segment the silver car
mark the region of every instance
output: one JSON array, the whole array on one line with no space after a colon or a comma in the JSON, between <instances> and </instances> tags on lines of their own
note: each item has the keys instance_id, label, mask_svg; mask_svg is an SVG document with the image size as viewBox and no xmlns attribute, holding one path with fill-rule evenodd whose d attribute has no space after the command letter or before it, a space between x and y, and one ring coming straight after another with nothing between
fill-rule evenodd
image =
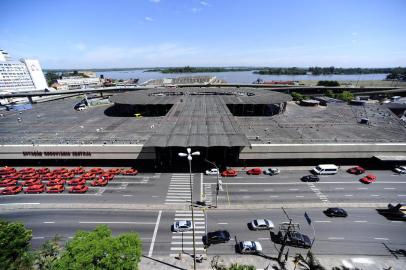
<instances>
[{"instance_id":1,"label":"silver car","mask_svg":"<svg viewBox=\"0 0 406 270\"><path fill-rule=\"evenodd\" d=\"M257 220L253 220L250 224L252 229L255 230L270 230L274 228L274 225L272 221L268 219L255 219Z\"/></svg>"},{"instance_id":2,"label":"silver car","mask_svg":"<svg viewBox=\"0 0 406 270\"><path fill-rule=\"evenodd\" d=\"M182 232L189 231L193 229L193 226L192 221L188 220L182 220L174 222L173 226L173 230L176 232Z\"/></svg>"},{"instance_id":3,"label":"silver car","mask_svg":"<svg viewBox=\"0 0 406 270\"><path fill-rule=\"evenodd\" d=\"M237 248L239 253L244 254L255 254L262 253L262 247L260 243L255 241L242 241L238 243Z\"/></svg>"},{"instance_id":4,"label":"silver car","mask_svg":"<svg viewBox=\"0 0 406 270\"><path fill-rule=\"evenodd\" d=\"M402 174L406 174L406 166L398 166L400 167L395 167L394 170L396 173Z\"/></svg>"}]
</instances>

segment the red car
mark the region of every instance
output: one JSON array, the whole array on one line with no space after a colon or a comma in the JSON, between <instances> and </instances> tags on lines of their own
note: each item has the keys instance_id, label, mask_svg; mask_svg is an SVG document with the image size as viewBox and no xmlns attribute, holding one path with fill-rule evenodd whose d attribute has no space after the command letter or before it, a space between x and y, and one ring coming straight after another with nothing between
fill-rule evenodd
<instances>
[{"instance_id":1,"label":"red car","mask_svg":"<svg viewBox=\"0 0 406 270\"><path fill-rule=\"evenodd\" d=\"M3 195L12 195L20 193L22 190L22 186L9 186L2 190L0 194Z\"/></svg>"},{"instance_id":2,"label":"red car","mask_svg":"<svg viewBox=\"0 0 406 270\"><path fill-rule=\"evenodd\" d=\"M90 173L99 174L105 173L103 172L105 171L101 168L93 168L89 170Z\"/></svg>"},{"instance_id":3,"label":"red car","mask_svg":"<svg viewBox=\"0 0 406 270\"><path fill-rule=\"evenodd\" d=\"M62 185L57 185L49 187L48 187L46 191L48 193L62 193L65 189L66 188Z\"/></svg>"},{"instance_id":4,"label":"red car","mask_svg":"<svg viewBox=\"0 0 406 270\"><path fill-rule=\"evenodd\" d=\"M56 174L52 173L47 173L43 175L42 174L40 178L42 179L40 180L48 180L50 181L56 179L58 176Z\"/></svg>"},{"instance_id":5,"label":"red car","mask_svg":"<svg viewBox=\"0 0 406 270\"><path fill-rule=\"evenodd\" d=\"M23 169L22 169L18 172L22 174L27 174L36 173L36 170L33 168L25 168Z\"/></svg>"},{"instance_id":6,"label":"red car","mask_svg":"<svg viewBox=\"0 0 406 270\"><path fill-rule=\"evenodd\" d=\"M114 178L114 174L108 173L103 173L101 176L101 178L105 179L109 181L113 179Z\"/></svg>"},{"instance_id":7,"label":"red car","mask_svg":"<svg viewBox=\"0 0 406 270\"><path fill-rule=\"evenodd\" d=\"M5 187L14 186L16 185L18 181L14 179L6 179L2 181L0 181L0 187Z\"/></svg>"},{"instance_id":8,"label":"red car","mask_svg":"<svg viewBox=\"0 0 406 270\"><path fill-rule=\"evenodd\" d=\"M32 185L26 188L24 192L25 193L43 193L45 190L45 186L42 184L38 185Z\"/></svg>"},{"instance_id":9,"label":"red car","mask_svg":"<svg viewBox=\"0 0 406 270\"><path fill-rule=\"evenodd\" d=\"M259 168L254 168L247 171L248 176L249 175L258 175L262 174L262 170Z\"/></svg>"},{"instance_id":10,"label":"red car","mask_svg":"<svg viewBox=\"0 0 406 270\"><path fill-rule=\"evenodd\" d=\"M9 173L11 174L3 175L2 178L5 179L13 179L17 180L22 176L18 173Z\"/></svg>"},{"instance_id":11,"label":"red car","mask_svg":"<svg viewBox=\"0 0 406 270\"><path fill-rule=\"evenodd\" d=\"M78 186L74 186L70 188L69 193L83 193L88 192L86 191L90 188L88 186L82 185L76 185Z\"/></svg>"},{"instance_id":12,"label":"red car","mask_svg":"<svg viewBox=\"0 0 406 270\"><path fill-rule=\"evenodd\" d=\"M22 181L23 180L34 179L39 179L40 177L39 175L34 173L35 174L33 174L29 173L31 174L26 174L21 176Z\"/></svg>"},{"instance_id":13,"label":"red car","mask_svg":"<svg viewBox=\"0 0 406 270\"><path fill-rule=\"evenodd\" d=\"M63 174L62 175L61 173L60 178L65 179L70 179L74 178L75 175L72 173L65 173Z\"/></svg>"},{"instance_id":14,"label":"red car","mask_svg":"<svg viewBox=\"0 0 406 270\"><path fill-rule=\"evenodd\" d=\"M377 178L375 175L369 174L367 175L359 180L361 181L360 182L367 184L369 184L375 182Z\"/></svg>"},{"instance_id":15,"label":"red car","mask_svg":"<svg viewBox=\"0 0 406 270\"><path fill-rule=\"evenodd\" d=\"M47 183L47 187L48 186L64 185L66 182L66 180L62 179L54 179L56 180L52 180Z\"/></svg>"},{"instance_id":16,"label":"red car","mask_svg":"<svg viewBox=\"0 0 406 270\"><path fill-rule=\"evenodd\" d=\"M136 175L138 174L138 170L131 168L132 169L124 170L122 171L121 174L126 175Z\"/></svg>"},{"instance_id":17,"label":"red car","mask_svg":"<svg viewBox=\"0 0 406 270\"><path fill-rule=\"evenodd\" d=\"M3 167L5 168L1 168L0 171L0 175L4 175L12 173L16 173L16 169L11 167Z\"/></svg>"},{"instance_id":18,"label":"red car","mask_svg":"<svg viewBox=\"0 0 406 270\"><path fill-rule=\"evenodd\" d=\"M63 174L68 172L69 171L65 168L58 168L52 171L54 172L52 173L57 174Z\"/></svg>"},{"instance_id":19,"label":"red car","mask_svg":"<svg viewBox=\"0 0 406 270\"><path fill-rule=\"evenodd\" d=\"M74 168L70 170L70 173L72 173L76 175L85 173L85 170L83 168L79 167L75 168Z\"/></svg>"},{"instance_id":20,"label":"red car","mask_svg":"<svg viewBox=\"0 0 406 270\"><path fill-rule=\"evenodd\" d=\"M78 179L74 179L67 182L69 184L67 185L73 186L82 185L86 184L86 179L80 178L76 178Z\"/></svg>"},{"instance_id":21,"label":"red car","mask_svg":"<svg viewBox=\"0 0 406 270\"><path fill-rule=\"evenodd\" d=\"M120 169L116 168L112 168L107 170L108 173L116 175L117 174L119 174L123 171Z\"/></svg>"},{"instance_id":22,"label":"red car","mask_svg":"<svg viewBox=\"0 0 406 270\"><path fill-rule=\"evenodd\" d=\"M30 179L25 181L24 181L22 185L25 186L39 185L43 183L38 179Z\"/></svg>"},{"instance_id":23,"label":"red car","mask_svg":"<svg viewBox=\"0 0 406 270\"><path fill-rule=\"evenodd\" d=\"M96 178L96 174L92 173L86 173L81 176L82 177L87 180L90 180Z\"/></svg>"},{"instance_id":24,"label":"red car","mask_svg":"<svg viewBox=\"0 0 406 270\"><path fill-rule=\"evenodd\" d=\"M363 168L359 166L355 166L357 167L349 168L347 171L348 173L357 175L365 173L366 170Z\"/></svg>"},{"instance_id":25,"label":"red car","mask_svg":"<svg viewBox=\"0 0 406 270\"><path fill-rule=\"evenodd\" d=\"M108 183L108 181L109 180L100 178L96 180L92 182L91 181L91 186L106 186Z\"/></svg>"},{"instance_id":26,"label":"red car","mask_svg":"<svg viewBox=\"0 0 406 270\"><path fill-rule=\"evenodd\" d=\"M50 172L50 169L48 168L39 168L41 169L37 169L36 172L41 175L42 175L46 174Z\"/></svg>"},{"instance_id":27,"label":"red car","mask_svg":"<svg viewBox=\"0 0 406 270\"><path fill-rule=\"evenodd\" d=\"M230 169L228 169L224 171L220 174L224 177L234 177L238 175L236 174L238 174L236 170Z\"/></svg>"}]
</instances>

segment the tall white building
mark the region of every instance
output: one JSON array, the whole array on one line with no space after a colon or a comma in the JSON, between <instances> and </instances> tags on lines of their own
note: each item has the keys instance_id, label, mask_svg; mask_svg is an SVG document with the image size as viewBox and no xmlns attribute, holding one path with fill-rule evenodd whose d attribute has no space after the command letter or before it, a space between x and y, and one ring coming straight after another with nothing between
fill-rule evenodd
<instances>
[{"instance_id":1,"label":"tall white building","mask_svg":"<svg viewBox=\"0 0 406 270\"><path fill-rule=\"evenodd\" d=\"M3 50L0 50L0 92L7 93L23 92L28 91L43 90L47 88L47 84L45 78L38 60L30 59L22 59L19 61L12 60L8 54L8 53Z\"/></svg>"}]
</instances>

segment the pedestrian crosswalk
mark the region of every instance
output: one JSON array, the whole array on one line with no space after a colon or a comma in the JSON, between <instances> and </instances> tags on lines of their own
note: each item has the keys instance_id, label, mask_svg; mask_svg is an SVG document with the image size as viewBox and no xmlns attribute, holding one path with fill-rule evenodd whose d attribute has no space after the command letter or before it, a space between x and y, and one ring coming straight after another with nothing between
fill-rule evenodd
<instances>
[{"instance_id":1,"label":"pedestrian crosswalk","mask_svg":"<svg viewBox=\"0 0 406 270\"><path fill-rule=\"evenodd\" d=\"M211 186L213 185L209 184L204 184L204 196L206 204L207 205L212 205L212 193Z\"/></svg>"},{"instance_id":2,"label":"pedestrian crosswalk","mask_svg":"<svg viewBox=\"0 0 406 270\"><path fill-rule=\"evenodd\" d=\"M167 195L165 200L165 204L177 204L181 205L190 204L191 189L190 184L190 175L188 174L184 174L178 173L180 174L172 174L171 178ZM193 188L193 173L192 175L192 190Z\"/></svg>"},{"instance_id":3,"label":"pedestrian crosswalk","mask_svg":"<svg viewBox=\"0 0 406 270\"><path fill-rule=\"evenodd\" d=\"M329 203L328 197L324 194L316 187L314 183L308 182L308 185L309 187L323 203Z\"/></svg>"},{"instance_id":4,"label":"pedestrian crosswalk","mask_svg":"<svg viewBox=\"0 0 406 270\"><path fill-rule=\"evenodd\" d=\"M177 257L181 253L189 253L193 252L193 231L192 230L181 233L182 232L173 232L172 235L170 251L171 251L170 257ZM197 253L202 253L205 249L202 238L205 234L206 229L205 216L204 211L195 209L194 212L195 241L195 248ZM192 221L192 215L191 210L176 210L174 221L187 220Z\"/></svg>"}]
</instances>

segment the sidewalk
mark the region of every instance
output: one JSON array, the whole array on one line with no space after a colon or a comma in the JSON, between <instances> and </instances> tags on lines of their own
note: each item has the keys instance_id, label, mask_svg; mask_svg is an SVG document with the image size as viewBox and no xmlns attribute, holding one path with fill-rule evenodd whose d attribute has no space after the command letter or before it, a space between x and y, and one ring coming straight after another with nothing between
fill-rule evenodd
<instances>
[{"instance_id":1,"label":"sidewalk","mask_svg":"<svg viewBox=\"0 0 406 270\"><path fill-rule=\"evenodd\" d=\"M316 254L316 259L328 270L330 270L334 267L347 267L347 269L378 270L390 269L391 270L404 270L406 263L406 257L401 257L398 259L392 256L337 256L333 255L329 256L324 255L318 256ZM154 258L143 257L140 264L140 269L152 269L156 270L173 269L193 269L193 261L191 257L185 254L183 254L181 261L175 258L165 257L152 257ZM224 265L229 266L234 263L253 265L258 269L265 269L267 266L269 270L273 269L272 266L280 266L276 261L259 256L251 255L237 255L220 256L218 261L223 263ZM210 256L201 263L197 263L197 269L202 270L211 269L211 262L214 256ZM293 258L291 255L285 269L294 270L295 266L293 263ZM295 269L302 269L299 265Z\"/></svg>"}]
</instances>

